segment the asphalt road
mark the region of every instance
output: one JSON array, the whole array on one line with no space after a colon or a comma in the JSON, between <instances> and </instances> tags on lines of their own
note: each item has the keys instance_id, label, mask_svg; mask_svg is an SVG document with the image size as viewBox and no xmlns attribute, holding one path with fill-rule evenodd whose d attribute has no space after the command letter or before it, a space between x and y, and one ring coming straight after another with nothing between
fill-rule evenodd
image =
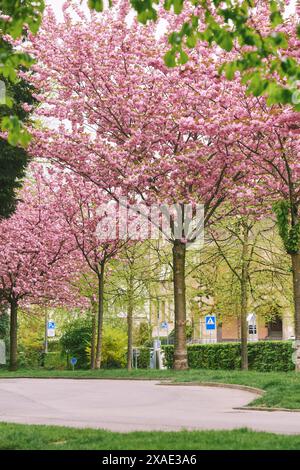
<instances>
[{"instance_id":1,"label":"asphalt road","mask_svg":"<svg viewBox=\"0 0 300 470\"><path fill-rule=\"evenodd\" d=\"M277 412L234 410L234 408L244 406L257 397L251 392L225 388L193 386L175 386L161 385L153 381L45 379L0 379L0 421L29 424L43 424L98 428L124 432L136 430L163 430L168 431L186 429L192 430L199 429L230 429L247 427L255 430L291 434L300 434L300 412Z\"/></svg>"}]
</instances>

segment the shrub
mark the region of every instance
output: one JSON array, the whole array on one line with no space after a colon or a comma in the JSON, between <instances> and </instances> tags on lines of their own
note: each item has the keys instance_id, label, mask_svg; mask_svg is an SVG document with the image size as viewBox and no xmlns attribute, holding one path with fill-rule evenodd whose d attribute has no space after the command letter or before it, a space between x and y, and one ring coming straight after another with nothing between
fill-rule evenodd
<instances>
[{"instance_id":1,"label":"shrub","mask_svg":"<svg viewBox=\"0 0 300 470\"><path fill-rule=\"evenodd\" d=\"M51 369L62 370L66 368L67 368L67 356L63 355L59 352L48 352L44 357L44 366L46 369L53 370Z\"/></svg>"},{"instance_id":2,"label":"shrub","mask_svg":"<svg viewBox=\"0 0 300 470\"><path fill-rule=\"evenodd\" d=\"M241 365L241 347L240 343L216 343L212 344L201 344L187 345L189 368L218 369L226 369L224 370L240 369ZM248 344L248 349L249 369L259 371L289 371L294 369L294 365L292 361L293 350L291 341L259 341L257 342L252 342ZM164 346L165 356L165 361L168 368L172 368L174 346Z\"/></svg>"},{"instance_id":3,"label":"shrub","mask_svg":"<svg viewBox=\"0 0 300 470\"><path fill-rule=\"evenodd\" d=\"M138 368L146 369L150 367L150 348L148 348L144 347L146 348L141 348L139 349L140 353L137 360L137 364Z\"/></svg>"},{"instance_id":4,"label":"shrub","mask_svg":"<svg viewBox=\"0 0 300 470\"><path fill-rule=\"evenodd\" d=\"M122 329L118 328L105 327L103 333L102 364L103 368L124 368L126 364L127 358L127 335Z\"/></svg>"},{"instance_id":5,"label":"shrub","mask_svg":"<svg viewBox=\"0 0 300 470\"><path fill-rule=\"evenodd\" d=\"M91 343L92 330L92 326L90 318L85 317L81 317L74 320L66 325L64 332L60 340L61 347L63 352L70 357L76 357L78 361L76 367L79 368L88 368L90 364L89 356L87 350Z\"/></svg>"}]
</instances>

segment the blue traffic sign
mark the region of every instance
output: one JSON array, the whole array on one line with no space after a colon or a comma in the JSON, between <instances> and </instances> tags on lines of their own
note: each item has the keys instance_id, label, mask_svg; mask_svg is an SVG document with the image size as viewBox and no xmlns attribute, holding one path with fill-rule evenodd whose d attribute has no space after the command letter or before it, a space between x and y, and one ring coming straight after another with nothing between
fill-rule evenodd
<instances>
[{"instance_id":1,"label":"blue traffic sign","mask_svg":"<svg viewBox=\"0 0 300 470\"><path fill-rule=\"evenodd\" d=\"M205 316L205 322L206 330L215 330L216 328L216 319L215 315L209 315Z\"/></svg>"},{"instance_id":2,"label":"blue traffic sign","mask_svg":"<svg viewBox=\"0 0 300 470\"><path fill-rule=\"evenodd\" d=\"M55 329L56 327L56 325L54 321L48 321L48 329Z\"/></svg>"},{"instance_id":3,"label":"blue traffic sign","mask_svg":"<svg viewBox=\"0 0 300 470\"><path fill-rule=\"evenodd\" d=\"M168 327L168 323L165 321L164 320L161 324L161 328L163 329L167 329Z\"/></svg>"},{"instance_id":4,"label":"blue traffic sign","mask_svg":"<svg viewBox=\"0 0 300 470\"><path fill-rule=\"evenodd\" d=\"M73 357L72 357L70 361L71 365L74 366L77 364L77 358Z\"/></svg>"}]
</instances>

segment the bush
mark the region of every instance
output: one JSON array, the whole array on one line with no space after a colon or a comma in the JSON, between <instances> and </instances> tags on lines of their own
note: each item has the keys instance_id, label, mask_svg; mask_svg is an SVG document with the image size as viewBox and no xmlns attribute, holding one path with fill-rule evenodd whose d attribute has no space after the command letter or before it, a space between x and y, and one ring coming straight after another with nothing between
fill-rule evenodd
<instances>
[{"instance_id":1,"label":"bush","mask_svg":"<svg viewBox=\"0 0 300 470\"><path fill-rule=\"evenodd\" d=\"M122 330L118 328L105 327L103 333L102 364L103 368L123 368L126 366L127 358L127 334Z\"/></svg>"},{"instance_id":2,"label":"bush","mask_svg":"<svg viewBox=\"0 0 300 470\"><path fill-rule=\"evenodd\" d=\"M40 347L24 347L22 344L18 349L18 366L21 368L34 368L38 367L42 365L43 357L43 353Z\"/></svg>"},{"instance_id":3,"label":"bush","mask_svg":"<svg viewBox=\"0 0 300 470\"><path fill-rule=\"evenodd\" d=\"M241 365L241 347L240 343L216 343L212 344L201 344L187 345L189 367L193 369L223 369L227 370L240 369ZM268 371L290 371L295 369L292 360L293 349L291 341L259 341L257 342L252 342L248 344L248 349L249 369L263 372ZM173 356L174 346L164 346L166 367L172 368L173 362Z\"/></svg>"},{"instance_id":4,"label":"bush","mask_svg":"<svg viewBox=\"0 0 300 470\"><path fill-rule=\"evenodd\" d=\"M60 340L61 347L63 352L70 357L76 357L78 361L76 365L77 368L83 368L87 369L90 365L90 361L88 353L86 348L90 347L92 334L92 326L90 318L85 317L81 317L74 320L70 323L66 325L65 330Z\"/></svg>"},{"instance_id":5,"label":"bush","mask_svg":"<svg viewBox=\"0 0 300 470\"><path fill-rule=\"evenodd\" d=\"M53 370L62 370L67 368L67 357L59 352L48 352L48 353L44 355L44 366L46 369Z\"/></svg>"},{"instance_id":6,"label":"bush","mask_svg":"<svg viewBox=\"0 0 300 470\"><path fill-rule=\"evenodd\" d=\"M139 351L140 351L140 355L138 357L137 363L137 367L142 369L146 369L150 367L150 348L140 348Z\"/></svg>"}]
</instances>

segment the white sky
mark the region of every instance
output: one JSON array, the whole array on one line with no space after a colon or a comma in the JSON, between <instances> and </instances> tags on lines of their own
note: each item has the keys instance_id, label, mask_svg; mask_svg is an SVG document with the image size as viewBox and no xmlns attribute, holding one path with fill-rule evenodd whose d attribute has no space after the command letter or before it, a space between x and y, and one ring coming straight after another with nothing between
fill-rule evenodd
<instances>
[{"instance_id":1,"label":"white sky","mask_svg":"<svg viewBox=\"0 0 300 470\"><path fill-rule=\"evenodd\" d=\"M63 18L62 13L62 6L65 2L65 0L46 0L46 4L49 5L51 5L55 13L59 19L61 19ZM83 0L84 9L88 9L86 0Z\"/></svg>"}]
</instances>

